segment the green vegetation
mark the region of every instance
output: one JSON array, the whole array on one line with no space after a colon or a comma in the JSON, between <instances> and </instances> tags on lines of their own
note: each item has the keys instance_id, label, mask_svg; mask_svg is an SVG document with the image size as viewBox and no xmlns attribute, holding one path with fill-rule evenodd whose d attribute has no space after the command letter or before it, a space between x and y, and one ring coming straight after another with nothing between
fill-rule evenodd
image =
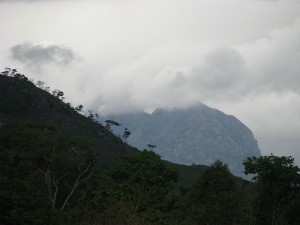
<instances>
[{"instance_id":1,"label":"green vegetation","mask_svg":"<svg viewBox=\"0 0 300 225\"><path fill-rule=\"evenodd\" d=\"M300 208L299 200L300 178L300 174L299 176L300 169L294 165L294 159L291 157L281 157L270 155L271 156L254 157L248 158L244 163L246 174L256 174L253 179L255 180L258 194L255 200L255 204L257 209L257 214L255 218L258 224L299 224L300 220L299 210L297 214L295 210Z\"/></svg>"},{"instance_id":2,"label":"green vegetation","mask_svg":"<svg viewBox=\"0 0 300 225\"><path fill-rule=\"evenodd\" d=\"M160 156L149 150L138 151L113 135L108 129L88 118L81 115L82 105L74 108L63 102L63 94L58 90L54 96L42 89L44 82L38 82L39 89L23 75L17 75L17 70L8 70L0 76L0 225L42 224L47 225L100 225L104 224L115 225L232 225L236 224L249 225L300 225L299 211L300 207L300 171L291 157L268 156L247 158L244 162L245 172L253 175L253 182L234 177L230 172L227 165L220 161L214 162L210 167L197 165L189 166L177 165L160 159ZM116 125L114 121L109 121L108 125Z\"/></svg>"}]
</instances>

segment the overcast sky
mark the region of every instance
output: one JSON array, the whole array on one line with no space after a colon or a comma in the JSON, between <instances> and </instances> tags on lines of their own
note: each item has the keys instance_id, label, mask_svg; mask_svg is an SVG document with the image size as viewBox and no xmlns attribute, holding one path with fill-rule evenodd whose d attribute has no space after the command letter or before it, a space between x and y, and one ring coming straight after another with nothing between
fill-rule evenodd
<instances>
[{"instance_id":1,"label":"overcast sky","mask_svg":"<svg viewBox=\"0 0 300 225\"><path fill-rule=\"evenodd\" d=\"M300 0L136 0L0 0L0 67L17 67L18 71L35 80L42 80L53 89L57 88L64 91L68 101L76 105L80 104L101 114L142 110L149 112L157 107L167 108L184 107L200 102L238 118L252 130L263 154L292 155L300 165Z\"/></svg>"}]
</instances>

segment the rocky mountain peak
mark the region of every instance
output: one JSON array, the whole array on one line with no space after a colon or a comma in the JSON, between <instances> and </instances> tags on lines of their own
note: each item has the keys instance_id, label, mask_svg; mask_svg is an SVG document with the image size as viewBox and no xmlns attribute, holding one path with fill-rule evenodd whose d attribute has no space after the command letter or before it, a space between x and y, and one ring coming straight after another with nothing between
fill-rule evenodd
<instances>
[{"instance_id":1,"label":"rocky mountain peak","mask_svg":"<svg viewBox=\"0 0 300 225\"><path fill-rule=\"evenodd\" d=\"M226 114L216 109L211 108L203 104L201 104L184 109L178 109L166 110L161 108L154 110L152 114L142 113L137 113L118 115L114 115L108 118L119 122L123 125L114 129L114 131L117 135L121 135L125 127L129 129L131 133L128 143L140 149L145 149L150 144L156 146L153 150L161 155L162 158L176 163L189 165L194 164L200 164L209 165L216 160L219 159L227 163L234 174L242 176L243 172L242 162L247 157L260 155L260 150L251 130L234 116Z\"/></svg>"}]
</instances>

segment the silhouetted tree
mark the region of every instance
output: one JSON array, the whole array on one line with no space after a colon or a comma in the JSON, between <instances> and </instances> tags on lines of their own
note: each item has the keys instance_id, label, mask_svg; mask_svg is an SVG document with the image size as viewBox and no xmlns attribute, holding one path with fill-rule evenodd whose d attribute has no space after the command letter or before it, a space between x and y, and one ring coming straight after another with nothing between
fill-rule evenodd
<instances>
[{"instance_id":1,"label":"silhouetted tree","mask_svg":"<svg viewBox=\"0 0 300 225\"><path fill-rule=\"evenodd\" d=\"M11 76L14 77L17 73L17 69L12 69L8 67L6 67L2 73L1 71L1 75L7 76Z\"/></svg>"},{"instance_id":2,"label":"silhouetted tree","mask_svg":"<svg viewBox=\"0 0 300 225\"><path fill-rule=\"evenodd\" d=\"M126 127L123 134L124 143L125 142L127 142L127 140L131 134L131 133Z\"/></svg>"},{"instance_id":3,"label":"silhouetted tree","mask_svg":"<svg viewBox=\"0 0 300 225\"><path fill-rule=\"evenodd\" d=\"M39 88L44 89L44 86L45 82L40 80L36 82L36 86Z\"/></svg>"},{"instance_id":4,"label":"silhouetted tree","mask_svg":"<svg viewBox=\"0 0 300 225\"><path fill-rule=\"evenodd\" d=\"M79 105L74 108L75 110L75 111L79 112L83 112L83 105L81 104Z\"/></svg>"},{"instance_id":5,"label":"silhouetted tree","mask_svg":"<svg viewBox=\"0 0 300 225\"><path fill-rule=\"evenodd\" d=\"M156 145L148 144L147 147L151 150L153 151L157 146Z\"/></svg>"},{"instance_id":6,"label":"silhouetted tree","mask_svg":"<svg viewBox=\"0 0 300 225\"><path fill-rule=\"evenodd\" d=\"M61 91L57 89L56 89L52 91L52 94L53 96L58 98L63 101L65 99L64 96L64 92Z\"/></svg>"},{"instance_id":7,"label":"silhouetted tree","mask_svg":"<svg viewBox=\"0 0 300 225\"><path fill-rule=\"evenodd\" d=\"M110 131L112 131L111 126L121 126L121 124L115 121L111 120L106 120L105 123L106 123L105 128Z\"/></svg>"}]
</instances>

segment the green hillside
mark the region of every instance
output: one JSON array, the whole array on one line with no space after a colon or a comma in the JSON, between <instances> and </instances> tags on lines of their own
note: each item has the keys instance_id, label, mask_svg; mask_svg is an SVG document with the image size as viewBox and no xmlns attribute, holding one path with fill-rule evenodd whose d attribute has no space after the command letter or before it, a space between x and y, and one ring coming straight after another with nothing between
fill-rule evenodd
<instances>
[{"instance_id":1,"label":"green hillside","mask_svg":"<svg viewBox=\"0 0 300 225\"><path fill-rule=\"evenodd\" d=\"M2 121L18 120L31 120L37 122L44 122L56 124L63 130L68 130L78 135L94 139L100 152L104 158L103 162L107 162L110 163L123 157L125 155L137 151L137 150L123 143L123 141L115 136L101 125L86 117L80 114L68 104L64 103L61 99L52 95L46 91L36 87L33 83L26 79L21 79L16 77L0 76L0 117Z\"/></svg>"},{"instance_id":2,"label":"green hillside","mask_svg":"<svg viewBox=\"0 0 300 225\"><path fill-rule=\"evenodd\" d=\"M234 177L225 163L216 160L210 167L197 165L189 166L180 165L161 160L159 155L151 151L139 151L112 134L109 130L93 120L93 113L88 118L82 115L69 104L64 102L63 93L57 90L51 95L46 88L37 87L22 74L1 73L0 78L0 225L7 225L105 225L165 225L169 224L180 225L226 225L241 224L272 225L276 224L289 225L297 225L300 221L299 213L300 203L300 171L291 157L267 156L249 158L244 161L245 171L254 175L255 182L250 182Z\"/></svg>"}]
</instances>

